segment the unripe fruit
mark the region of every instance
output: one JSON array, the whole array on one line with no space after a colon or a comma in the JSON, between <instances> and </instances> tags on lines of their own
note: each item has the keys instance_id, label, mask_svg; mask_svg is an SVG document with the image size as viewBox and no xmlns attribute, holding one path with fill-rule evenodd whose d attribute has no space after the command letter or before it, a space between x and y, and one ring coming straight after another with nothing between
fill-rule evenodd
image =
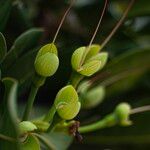
<instances>
[{"instance_id":1,"label":"unripe fruit","mask_svg":"<svg viewBox=\"0 0 150 150\"><path fill-rule=\"evenodd\" d=\"M58 114L62 119L66 120L70 120L74 118L79 112L80 108L80 104L77 92L76 91L72 85L67 85L69 86L66 86L60 90L56 96L56 98L54 104L56 108L56 110Z\"/></svg>"},{"instance_id":2,"label":"unripe fruit","mask_svg":"<svg viewBox=\"0 0 150 150\"><path fill-rule=\"evenodd\" d=\"M19 126L20 134L22 134L36 130L37 128L32 122L28 121L23 121L19 123Z\"/></svg>"},{"instance_id":3,"label":"unripe fruit","mask_svg":"<svg viewBox=\"0 0 150 150\"><path fill-rule=\"evenodd\" d=\"M93 88L82 94L81 95L81 104L82 108L86 109L90 109L95 107L99 105L103 100L105 95L105 91L104 87L100 86Z\"/></svg>"},{"instance_id":4,"label":"unripe fruit","mask_svg":"<svg viewBox=\"0 0 150 150\"><path fill-rule=\"evenodd\" d=\"M116 107L115 112L114 112L118 120L121 125L130 125L131 123L130 119L129 121L129 117L131 110L131 108L129 104L127 103L122 103L120 104Z\"/></svg>"},{"instance_id":5,"label":"unripe fruit","mask_svg":"<svg viewBox=\"0 0 150 150\"><path fill-rule=\"evenodd\" d=\"M105 64L107 60L108 55L106 55L108 54L103 52L101 55L101 53L99 54L100 49L100 45L96 45L94 44L89 47L81 47L75 50L72 56L71 60L72 68L79 73L85 76L90 76L94 74L104 67ZM89 50L87 54L86 53L87 50Z\"/></svg>"},{"instance_id":6,"label":"unripe fruit","mask_svg":"<svg viewBox=\"0 0 150 150\"><path fill-rule=\"evenodd\" d=\"M40 75L44 77L48 77L53 75L57 70L59 65L59 60L57 56L55 54L51 53L50 54L49 52L37 58L34 64L35 65L35 69L38 75Z\"/></svg>"},{"instance_id":7,"label":"unripe fruit","mask_svg":"<svg viewBox=\"0 0 150 150\"><path fill-rule=\"evenodd\" d=\"M51 76L57 71L59 64L59 60L57 54L57 50L56 46L52 43L50 44L48 44L42 47L39 51L36 57L34 64L36 73L41 76L43 77L47 77Z\"/></svg>"},{"instance_id":8,"label":"unripe fruit","mask_svg":"<svg viewBox=\"0 0 150 150\"><path fill-rule=\"evenodd\" d=\"M39 57L49 52L50 53L54 53L52 54L58 55L57 48L54 43L49 43L51 44L47 44L42 47L41 48L38 53L37 56L38 57Z\"/></svg>"}]
</instances>

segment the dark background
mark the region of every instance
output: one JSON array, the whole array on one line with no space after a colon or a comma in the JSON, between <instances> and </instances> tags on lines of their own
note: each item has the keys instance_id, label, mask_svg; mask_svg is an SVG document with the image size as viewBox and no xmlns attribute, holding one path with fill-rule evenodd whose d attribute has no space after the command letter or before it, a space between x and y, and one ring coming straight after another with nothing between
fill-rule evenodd
<instances>
[{"instance_id":1,"label":"dark background","mask_svg":"<svg viewBox=\"0 0 150 150\"><path fill-rule=\"evenodd\" d=\"M116 64L110 66L109 70L115 70L112 75L116 74L121 77L121 73L127 70L129 73L124 77L106 87L106 96L104 101L102 104L91 110L82 110L77 120L82 120L81 123L85 123L95 121L99 116L102 117L111 112L118 103L122 101L127 101L134 107L136 107L149 104L150 100L150 74L149 67L143 70L142 69L138 72L134 71L134 68L144 68L146 65L150 67L150 53L136 56L136 51L143 51L146 49L150 49L150 37L149 33L150 19L150 2L147 0L136 0L135 3L126 20L103 50L109 52L109 60L108 64L123 57L124 59ZM58 90L66 84L71 74L71 68L70 61L72 53L76 48L84 45L88 45L89 42L96 26L102 10L104 2L103 0L78 0L71 10L66 19L56 40L56 43L58 47L60 62L59 68L56 74L52 77L47 79L46 83L40 90L35 103L37 106L42 105L44 110L47 105L51 105ZM23 32L33 27L39 27L44 29L44 31L37 46L38 48L45 43L51 42L53 38L62 17L68 5L67 1L63 0L19 0L14 2L10 12L9 18L5 26L2 30L7 40L8 49L11 47L15 39ZM83 135L84 139L82 143L74 142L70 149L92 149L96 150L103 149L126 150L127 149L146 150L150 149L150 121L149 119L150 113L146 111L145 113L137 114L131 117L134 123L132 127L119 127L119 126L88 134ZM101 44L104 39L106 38L121 16L129 1L127 0L110 0L102 24L94 42ZM23 82L22 82L19 89L19 99L21 104L26 101L29 92L29 88L31 77L30 77ZM100 76L96 83L100 84L103 81L112 76L104 77ZM9 75L16 78L16 72L10 73L5 73L5 71L3 76ZM129 57L127 53L135 53L135 55ZM103 74L104 70L97 74L98 75ZM24 54L28 53L30 49L24 53ZM38 107L38 111L40 112L40 108Z\"/></svg>"}]
</instances>

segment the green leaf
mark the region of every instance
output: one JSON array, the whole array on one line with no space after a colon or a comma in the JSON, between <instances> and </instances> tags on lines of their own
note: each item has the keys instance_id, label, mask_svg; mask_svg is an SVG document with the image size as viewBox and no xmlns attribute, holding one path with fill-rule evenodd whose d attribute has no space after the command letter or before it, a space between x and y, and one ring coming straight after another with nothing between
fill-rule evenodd
<instances>
[{"instance_id":1,"label":"green leaf","mask_svg":"<svg viewBox=\"0 0 150 150\"><path fill-rule=\"evenodd\" d=\"M10 14L12 6L12 0L1 0L0 3L0 31L3 31L5 27Z\"/></svg>"},{"instance_id":2,"label":"green leaf","mask_svg":"<svg viewBox=\"0 0 150 150\"><path fill-rule=\"evenodd\" d=\"M112 93L111 94L115 92L125 90L130 89L130 87L133 87L138 80L144 73L150 69L150 48L145 48L147 49L136 50L128 52L122 55L117 57L110 62L96 78L97 78L95 83L102 83L100 84L105 85L108 87L112 86L112 88L108 91ZM119 82L121 83L119 86ZM115 84L116 82L116 86ZM126 79L128 80L125 80Z\"/></svg>"},{"instance_id":3,"label":"green leaf","mask_svg":"<svg viewBox=\"0 0 150 150\"><path fill-rule=\"evenodd\" d=\"M73 139L72 136L70 136L64 133L52 132L53 133L46 134L42 134L42 138L39 138L42 143L48 148L52 150L66 150L69 146L71 143Z\"/></svg>"},{"instance_id":4,"label":"green leaf","mask_svg":"<svg viewBox=\"0 0 150 150\"><path fill-rule=\"evenodd\" d=\"M144 15L146 16L150 14L150 2L147 0L136 0L132 8L129 12L128 17L144 16ZM112 1L110 6L110 10L113 15L117 17L122 15L123 12L127 6L129 2L130 1L123 1L119 0L121 1Z\"/></svg>"},{"instance_id":5,"label":"green leaf","mask_svg":"<svg viewBox=\"0 0 150 150\"><path fill-rule=\"evenodd\" d=\"M0 63L1 63L5 56L7 52L7 47L6 43L5 38L1 32L0 33Z\"/></svg>"},{"instance_id":6,"label":"green leaf","mask_svg":"<svg viewBox=\"0 0 150 150\"><path fill-rule=\"evenodd\" d=\"M26 79L30 78L34 73L34 62L37 51L36 50L32 50L34 51L29 52L22 57L18 58L18 59L12 66L8 71L7 69L7 74L4 74L4 76L9 76L14 78L18 80L20 84L21 83L22 83L26 81Z\"/></svg>"},{"instance_id":7,"label":"green leaf","mask_svg":"<svg viewBox=\"0 0 150 150\"><path fill-rule=\"evenodd\" d=\"M0 81L1 79L1 68L0 70Z\"/></svg>"},{"instance_id":8,"label":"green leaf","mask_svg":"<svg viewBox=\"0 0 150 150\"><path fill-rule=\"evenodd\" d=\"M95 0L90 1L92 0L83 0L81 1L77 1L75 4L76 7L83 7L89 5L91 5L95 2L97 1Z\"/></svg>"},{"instance_id":9,"label":"green leaf","mask_svg":"<svg viewBox=\"0 0 150 150\"><path fill-rule=\"evenodd\" d=\"M35 134L43 145L45 147L46 147L51 150L51 149L54 150L55 149L55 145L46 137L42 135L38 134ZM46 135L46 134L45 133L45 135Z\"/></svg>"},{"instance_id":10,"label":"green leaf","mask_svg":"<svg viewBox=\"0 0 150 150\"><path fill-rule=\"evenodd\" d=\"M13 45L6 56L6 57L3 62L2 66L4 70L4 71L8 69L16 60L17 58L21 56L22 53L25 53L36 46L37 45L40 38L42 34L42 32L43 30L38 28L35 28L31 29L25 32L17 38Z\"/></svg>"},{"instance_id":11,"label":"green leaf","mask_svg":"<svg viewBox=\"0 0 150 150\"><path fill-rule=\"evenodd\" d=\"M39 141L33 134L29 134L27 138L21 145L21 150L40 150L40 145Z\"/></svg>"},{"instance_id":12,"label":"green leaf","mask_svg":"<svg viewBox=\"0 0 150 150\"><path fill-rule=\"evenodd\" d=\"M23 31L27 29L32 28L33 24L33 23L30 17L29 18L30 14L29 16L30 13L29 8L27 8L23 1L18 1L15 3L13 3L12 13L14 18L15 16L15 25L16 23L19 31L21 31L19 30Z\"/></svg>"},{"instance_id":13,"label":"green leaf","mask_svg":"<svg viewBox=\"0 0 150 150\"><path fill-rule=\"evenodd\" d=\"M11 142L4 140L0 139L0 149L4 149L19 150L18 133L19 133L17 124L18 122L17 112L16 101L17 87L17 83L14 79L10 78L6 78L2 80L5 86L5 92L3 104L1 104L0 124L0 133L9 137L10 137L17 141L15 142Z\"/></svg>"}]
</instances>

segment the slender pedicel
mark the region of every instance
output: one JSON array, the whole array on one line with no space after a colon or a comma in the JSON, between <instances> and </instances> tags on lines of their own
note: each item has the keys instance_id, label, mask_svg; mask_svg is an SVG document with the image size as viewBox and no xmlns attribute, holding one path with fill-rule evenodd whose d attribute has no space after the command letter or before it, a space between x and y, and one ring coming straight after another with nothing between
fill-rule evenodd
<instances>
[{"instance_id":1,"label":"slender pedicel","mask_svg":"<svg viewBox=\"0 0 150 150\"><path fill-rule=\"evenodd\" d=\"M28 99L25 109L23 117L22 121L23 120L24 121L28 120L32 107L37 93L38 91L38 87L35 87L34 84L31 88L31 89Z\"/></svg>"},{"instance_id":2,"label":"slender pedicel","mask_svg":"<svg viewBox=\"0 0 150 150\"><path fill-rule=\"evenodd\" d=\"M103 18L107 5L108 0L105 0L105 3L101 15L100 13L100 18L97 25L92 37L90 41L88 46L84 47L80 47L74 51L74 52L71 59L72 67L75 70L72 73L69 83L71 83L76 89L79 83L84 77L85 76L90 76L96 72L101 68L102 68L102 61L99 59L104 60L104 56L106 61L107 60L106 55L108 54L104 54L103 56L98 54L97 57L96 55L95 53L97 50L97 54L99 52L100 46L95 44L96 45L92 45L92 44L97 33ZM87 59L94 59L84 64L86 58L91 49L95 49L92 55L91 53L88 57L90 56L91 57ZM95 58L94 56L96 56ZM92 56L93 54L93 57Z\"/></svg>"},{"instance_id":3,"label":"slender pedicel","mask_svg":"<svg viewBox=\"0 0 150 150\"><path fill-rule=\"evenodd\" d=\"M118 104L112 113L111 113L107 115L102 119L94 123L88 125L82 126L79 128L79 132L82 133L84 133L94 131L105 128L112 127L118 124L118 125L127 126L132 124L132 123L129 118L131 110L131 106L127 103L125 102L121 102L123 103Z\"/></svg>"},{"instance_id":4,"label":"slender pedicel","mask_svg":"<svg viewBox=\"0 0 150 150\"><path fill-rule=\"evenodd\" d=\"M134 114L143 112L148 111L150 111L150 105L146 105L146 106L139 107L132 109L130 114Z\"/></svg>"},{"instance_id":5,"label":"slender pedicel","mask_svg":"<svg viewBox=\"0 0 150 150\"><path fill-rule=\"evenodd\" d=\"M80 127L79 130L80 133L84 133L98 130L103 128L110 127L111 127L119 123L121 125L130 125L133 123L129 120L129 116L133 114L139 113L147 111L150 111L150 105L148 105L144 106L131 109L130 107L131 106L126 103L122 103L117 106L115 111L113 111L115 112L110 114L106 116L105 117L105 118L92 124L91 124L84 126Z\"/></svg>"},{"instance_id":6,"label":"slender pedicel","mask_svg":"<svg viewBox=\"0 0 150 150\"><path fill-rule=\"evenodd\" d=\"M103 49L107 43L108 43L111 38L115 33L119 27L120 27L127 15L129 11L133 5L133 4L135 0L131 0L129 4L128 5L128 6L125 11L121 18L114 28L113 29L108 36L101 45L101 49ZM94 77L90 80L90 83L92 86L93 82L94 82L98 80L99 79L99 75L98 75Z\"/></svg>"},{"instance_id":7,"label":"slender pedicel","mask_svg":"<svg viewBox=\"0 0 150 150\"><path fill-rule=\"evenodd\" d=\"M86 56L88 53L90 49L90 47L92 44L95 38L97 33L102 21L105 11L107 7L107 4L108 0L105 0L105 2L102 12L101 12L99 20L95 30L91 39L88 46L87 45L87 49L84 54L82 58L81 64L79 65L82 65L84 61Z\"/></svg>"},{"instance_id":8,"label":"slender pedicel","mask_svg":"<svg viewBox=\"0 0 150 150\"><path fill-rule=\"evenodd\" d=\"M11 142L16 142L16 139L13 138L2 134L0 134L0 139L5 140Z\"/></svg>"},{"instance_id":9,"label":"slender pedicel","mask_svg":"<svg viewBox=\"0 0 150 150\"><path fill-rule=\"evenodd\" d=\"M101 49L108 43L111 38L115 33L117 30L122 24L127 15L133 4L135 0L131 0L129 4L124 13L119 21L113 29L108 36L103 42L101 45Z\"/></svg>"},{"instance_id":10,"label":"slender pedicel","mask_svg":"<svg viewBox=\"0 0 150 150\"><path fill-rule=\"evenodd\" d=\"M51 43L55 43L55 41L57 37L61 27L68 13L72 7L74 3L76 0L72 0L68 8L64 14L64 16L62 18L57 30L53 39L53 42Z\"/></svg>"},{"instance_id":11,"label":"slender pedicel","mask_svg":"<svg viewBox=\"0 0 150 150\"><path fill-rule=\"evenodd\" d=\"M94 40L100 26L105 12L107 6L108 0L105 0L105 2L101 15L98 23L93 35L88 46L90 47L92 44Z\"/></svg>"}]
</instances>

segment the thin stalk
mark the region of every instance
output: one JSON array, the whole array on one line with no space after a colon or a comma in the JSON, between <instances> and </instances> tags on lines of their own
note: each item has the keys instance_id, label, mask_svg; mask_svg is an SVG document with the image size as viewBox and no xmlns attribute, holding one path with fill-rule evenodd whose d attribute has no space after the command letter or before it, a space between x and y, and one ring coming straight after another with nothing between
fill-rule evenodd
<instances>
[{"instance_id":1,"label":"thin stalk","mask_svg":"<svg viewBox=\"0 0 150 150\"><path fill-rule=\"evenodd\" d=\"M16 142L16 139L15 139L11 137L5 136L7 135L0 134L0 139L1 139L11 142Z\"/></svg>"},{"instance_id":2,"label":"thin stalk","mask_svg":"<svg viewBox=\"0 0 150 150\"><path fill-rule=\"evenodd\" d=\"M115 26L108 36L103 42L101 45L101 49L106 45L115 33L121 25L126 17L133 4L135 0L131 0L129 4L124 13L119 21Z\"/></svg>"},{"instance_id":3,"label":"thin stalk","mask_svg":"<svg viewBox=\"0 0 150 150\"><path fill-rule=\"evenodd\" d=\"M53 42L54 44L57 37L61 27L68 13L72 7L75 1L76 0L72 0L68 8L64 14L58 27L54 37L53 40L52 44Z\"/></svg>"},{"instance_id":4,"label":"thin stalk","mask_svg":"<svg viewBox=\"0 0 150 150\"><path fill-rule=\"evenodd\" d=\"M101 120L91 124L79 127L79 132L81 133L85 133L94 131L108 127L112 127L112 126L116 125L117 122L116 117L114 113L110 113L112 114L109 114L106 116Z\"/></svg>"},{"instance_id":5,"label":"thin stalk","mask_svg":"<svg viewBox=\"0 0 150 150\"><path fill-rule=\"evenodd\" d=\"M100 26L105 12L107 5L108 0L105 0L105 2L102 12L100 14L100 18L97 25L92 37L89 43L89 45L88 45L86 50L82 58L80 66L81 65L82 65L84 61L86 56L90 49L90 47L92 44L94 40Z\"/></svg>"},{"instance_id":6,"label":"thin stalk","mask_svg":"<svg viewBox=\"0 0 150 150\"><path fill-rule=\"evenodd\" d=\"M134 114L143 112L148 111L150 111L150 105L146 105L146 106L139 107L132 109L130 114Z\"/></svg>"},{"instance_id":7,"label":"thin stalk","mask_svg":"<svg viewBox=\"0 0 150 150\"><path fill-rule=\"evenodd\" d=\"M47 132L51 132L54 128L56 125L57 124L63 121L62 118L61 118L56 114L55 114L52 121L51 122L51 123L48 129L47 128Z\"/></svg>"},{"instance_id":8,"label":"thin stalk","mask_svg":"<svg viewBox=\"0 0 150 150\"><path fill-rule=\"evenodd\" d=\"M111 127L117 124L115 115L113 113L108 115L103 119L101 120L91 124L83 126L80 127L79 130L80 133L85 133L94 131L108 127ZM134 114L143 112L148 111L150 111L150 105L146 105L148 106L144 106L132 109L130 113L131 115Z\"/></svg>"},{"instance_id":9,"label":"thin stalk","mask_svg":"<svg viewBox=\"0 0 150 150\"><path fill-rule=\"evenodd\" d=\"M23 117L23 120L28 120L32 107L37 93L38 89L38 87L36 87L33 85L32 85L30 93L28 99L25 110Z\"/></svg>"},{"instance_id":10,"label":"thin stalk","mask_svg":"<svg viewBox=\"0 0 150 150\"><path fill-rule=\"evenodd\" d=\"M70 84L76 89L81 80L85 77L84 76L73 71L70 78L70 81L67 83Z\"/></svg>"},{"instance_id":11,"label":"thin stalk","mask_svg":"<svg viewBox=\"0 0 150 150\"><path fill-rule=\"evenodd\" d=\"M49 111L44 118L43 121L50 122L50 125L56 112L56 109L54 105L50 108L50 110Z\"/></svg>"},{"instance_id":12,"label":"thin stalk","mask_svg":"<svg viewBox=\"0 0 150 150\"><path fill-rule=\"evenodd\" d=\"M107 5L108 0L105 0L105 2L101 15L98 23L93 35L90 41L89 46L89 48L92 44L94 40L100 26L105 12Z\"/></svg>"},{"instance_id":13,"label":"thin stalk","mask_svg":"<svg viewBox=\"0 0 150 150\"><path fill-rule=\"evenodd\" d=\"M79 132L82 133L92 132L93 131L107 127L106 126L106 124L104 120L100 120L102 121L99 121L95 123L88 125L79 127Z\"/></svg>"}]
</instances>

